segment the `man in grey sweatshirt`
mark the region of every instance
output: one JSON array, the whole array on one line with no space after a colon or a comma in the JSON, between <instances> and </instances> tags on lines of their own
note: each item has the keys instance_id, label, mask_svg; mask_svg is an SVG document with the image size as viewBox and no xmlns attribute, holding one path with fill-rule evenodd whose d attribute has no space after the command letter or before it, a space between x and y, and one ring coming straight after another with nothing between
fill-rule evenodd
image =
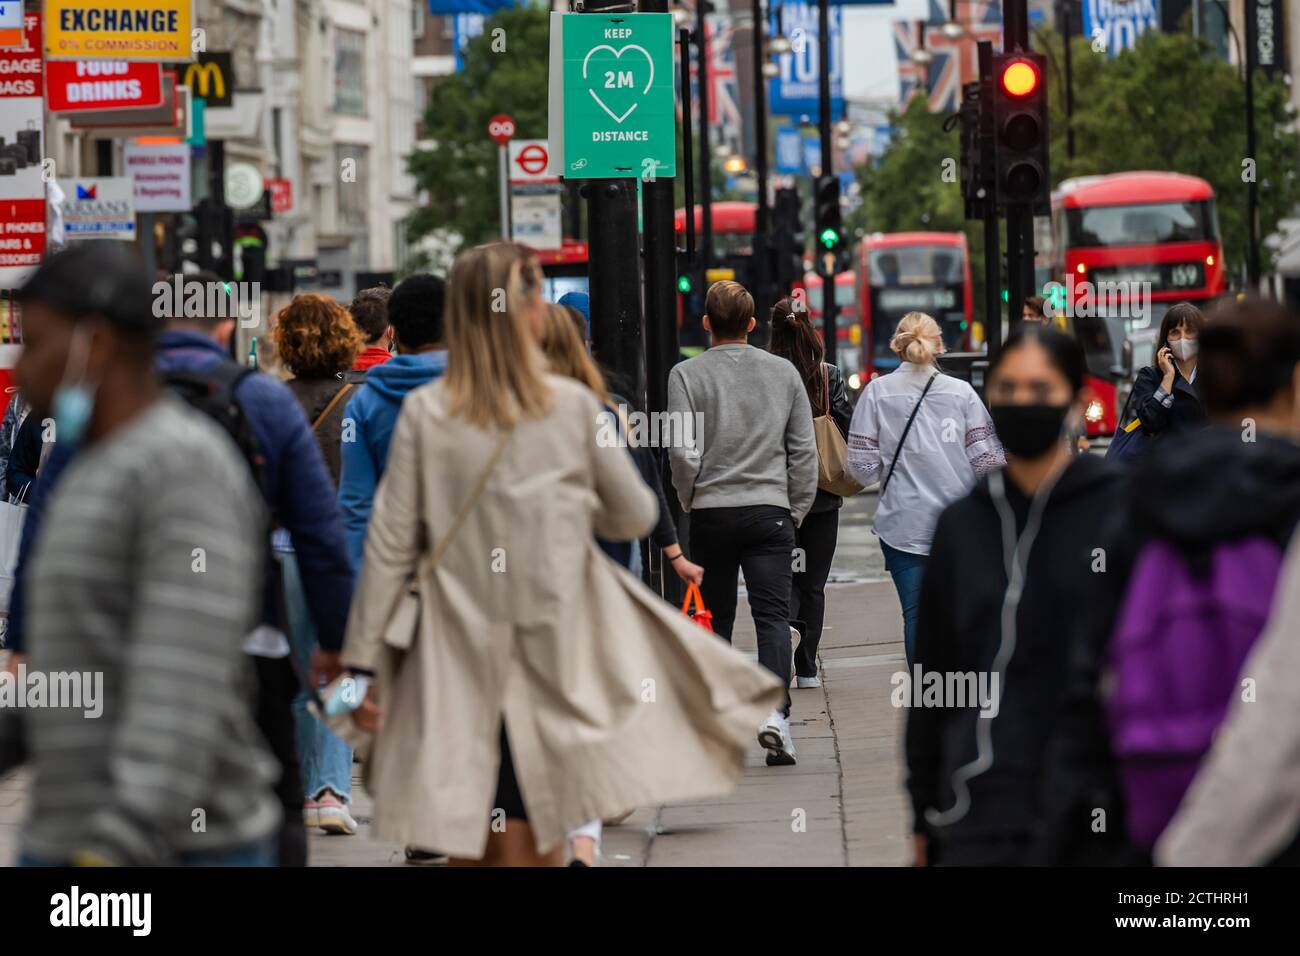
<instances>
[{"instance_id":1,"label":"man in grey sweatshirt","mask_svg":"<svg viewBox=\"0 0 1300 956\"><path fill-rule=\"evenodd\" d=\"M740 284L726 280L709 287L704 322L713 343L708 351L674 367L669 375L668 408L671 419L701 423L693 441L672 444L669 451L673 482L684 511L690 513L690 557L705 568L702 593L716 633L730 642L735 617L738 570L743 569L751 611L755 624L760 662L788 685L791 678L791 634L788 622L796 528L813 503L818 483L818 459L807 392L793 364L747 344L747 336L755 325L753 298ZM768 751L768 765L796 762L788 727L789 694L784 705L759 728L758 740Z\"/></svg>"}]
</instances>

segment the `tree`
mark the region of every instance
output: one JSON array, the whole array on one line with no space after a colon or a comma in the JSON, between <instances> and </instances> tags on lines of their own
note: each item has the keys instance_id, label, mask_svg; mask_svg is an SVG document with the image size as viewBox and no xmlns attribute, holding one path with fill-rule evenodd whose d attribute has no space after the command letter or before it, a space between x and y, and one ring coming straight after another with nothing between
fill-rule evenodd
<instances>
[{"instance_id":1,"label":"tree","mask_svg":"<svg viewBox=\"0 0 1300 956\"><path fill-rule=\"evenodd\" d=\"M1255 75L1255 112L1257 157L1246 156L1244 85L1238 68L1216 57L1208 44L1188 34L1151 31L1142 34L1134 47L1114 57L1093 50L1084 37L1073 40L1075 160L1065 160L1063 96L1054 96L1052 166L1054 183L1069 176L1145 169L1180 172L1205 178L1215 190L1227 262L1240 265L1246 258L1247 175L1256 175L1259 187L1261 238L1269 236L1300 201L1300 138L1294 130L1295 114L1281 78L1269 82L1261 72ZM1061 62L1061 40L1056 34L1039 34L1037 46L1047 52L1053 64ZM1271 267L1272 252L1265 246L1260 253L1263 269ZM1063 89L1056 70L1051 78L1058 90Z\"/></svg>"},{"instance_id":2,"label":"tree","mask_svg":"<svg viewBox=\"0 0 1300 956\"><path fill-rule=\"evenodd\" d=\"M1147 31L1133 48L1112 57L1094 50L1085 37L1073 40L1075 158L1066 159L1061 39L1057 33L1040 31L1033 46L1048 55L1051 103L1051 172L1054 185L1071 176L1138 170L1177 171L1205 178L1216 191L1226 259L1235 265L1244 262L1246 245L1246 177L1252 170L1259 183L1261 237L1269 236L1300 201L1300 137L1294 129L1295 115L1287 100L1287 88L1280 79L1268 82L1262 73L1255 77L1257 157L1245 153L1244 89L1238 69L1215 56L1208 44L1188 35ZM943 115L930 114L919 96L891 118L896 136L878 165L857 170L865 202L850 224L877 232L923 229L965 230L970 244L977 303L982 301L983 247L980 224L964 222L958 184L943 180L944 160L959 157L958 131L942 132ZM1265 246L1260 254L1264 269L1270 266L1273 252Z\"/></svg>"},{"instance_id":3,"label":"tree","mask_svg":"<svg viewBox=\"0 0 1300 956\"><path fill-rule=\"evenodd\" d=\"M433 145L413 153L408 166L420 189L428 194L428 203L414 211L407 224L409 238L413 241L438 234L455 246L483 242L499 234L499 191L497 187L497 146L486 133L490 117L505 112L514 117L519 138L545 138L547 134L549 19L546 8L522 7L503 10L486 21L483 34L470 41L464 55L464 69L434 81L425 115L426 135Z\"/></svg>"},{"instance_id":4,"label":"tree","mask_svg":"<svg viewBox=\"0 0 1300 956\"><path fill-rule=\"evenodd\" d=\"M930 113L925 98L917 95L899 112L890 113L890 121L895 130L890 144L877 166L862 166L856 171L862 190L862 204L845 220L849 236L868 230L873 232L926 231L966 232L969 247L975 303L983 303L984 273L984 250L982 224L965 219L959 179L960 140L957 128L944 132L945 114Z\"/></svg>"}]
</instances>

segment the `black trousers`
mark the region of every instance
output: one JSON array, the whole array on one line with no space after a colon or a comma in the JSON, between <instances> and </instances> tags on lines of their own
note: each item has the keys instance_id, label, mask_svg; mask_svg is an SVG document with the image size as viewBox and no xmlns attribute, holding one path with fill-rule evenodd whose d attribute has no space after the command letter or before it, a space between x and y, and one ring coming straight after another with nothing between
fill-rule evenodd
<instances>
[{"instance_id":1,"label":"black trousers","mask_svg":"<svg viewBox=\"0 0 1300 956\"><path fill-rule=\"evenodd\" d=\"M825 587L830 571L837 543L839 509L830 510L808 514L796 532L796 545L802 552L802 570L794 570L790 614L791 623L802 635L795 655L796 674L803 677L817 676L816 656L823 630L825 607Z\"/></svg>"},{"instance_id":2,"label":"black trousers","mask_svg":"<svg viewBox=\"0 0 1300 956\"><path fill-rule=\"evenodd\" d=\"M789 629L789 606L793 574L792 553L795 546L795 527L790 511L776 506L760 505L692 510L690 514L690 558L705 569L701 591L707 608L712 613L715 632L730 643L736 614L738 570L743 570L756 633L759 663L777 676L787 688L790 682L791 643ZM787 689L782 713L789 714L790 698Z\"/></svg>"},{"instance_id":3,"label":"black trousers","mask_svg":"<svg viewBox=\"0 0 1300 956\"><path fill-rule=\"evenodd\" d=\"M272 754L281 766L281 775L274 791L282 806L284 815L279 836L279 866L307 866L307 836L303 821L303 789L296 746L295 726L292 703L299 690L299 682L289 658L269 658L253 656L257 681L256 721Z\"/></svg>"}]
</instances>

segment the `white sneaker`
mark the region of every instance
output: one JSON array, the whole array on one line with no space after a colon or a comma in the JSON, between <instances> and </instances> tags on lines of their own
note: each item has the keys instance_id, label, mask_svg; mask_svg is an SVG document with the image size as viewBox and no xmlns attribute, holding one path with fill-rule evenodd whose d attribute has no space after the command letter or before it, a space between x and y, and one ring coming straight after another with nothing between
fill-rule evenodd
<instances>
[{"instance_id":1,"label":"white sneaker","mask_svg":"<svg viewBox=\"0 0 1300 956\"><path fill-rule=\"evenodd\" d=\"M758 730L758 741L767 751L767 765L795 765L795 750L789 728L788 718L774 710Z\"/></svg>"},{"instance_id":2,"label":"white sneaker","mask_svg":"<svg viewBox=\"0 0 1300 956\"><path fill-rule=\"evenodd\" d=\"M819 688L823 685L819 676L814 675L810 677L796 676L796 689L808 689Z\"/></svg>"},{"instance_id":3,"label":"white sneaker","mask_svg":"<svg viewBox=\"0 0 1300 956\"><path fill-rule=\"evenodd\" d=\"M358 830L358 825L356 821L350 814L346 806L334 796L330 795L323 799L318 805L318 826L327 833L350 835L356 834Z\"/></svg>"}]
</instances>

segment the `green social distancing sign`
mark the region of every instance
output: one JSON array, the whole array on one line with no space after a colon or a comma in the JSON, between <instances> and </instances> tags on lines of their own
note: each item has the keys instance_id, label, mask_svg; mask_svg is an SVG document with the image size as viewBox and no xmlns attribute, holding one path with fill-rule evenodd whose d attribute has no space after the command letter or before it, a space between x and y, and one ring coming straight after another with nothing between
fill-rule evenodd
<instances>
[{"instance_id":1,"label":"green social distancing sign","mask_svg":"<svg viewBox=\"0 0 1300 956\"><path fill-rule=\"evenodd\" d=\"M664 13L624 14L613 15L552 13L550 45L549 135L552 146L550 172L567 178L674 177L677 134L671 14Z\"/></svg>"}]
</instances>

